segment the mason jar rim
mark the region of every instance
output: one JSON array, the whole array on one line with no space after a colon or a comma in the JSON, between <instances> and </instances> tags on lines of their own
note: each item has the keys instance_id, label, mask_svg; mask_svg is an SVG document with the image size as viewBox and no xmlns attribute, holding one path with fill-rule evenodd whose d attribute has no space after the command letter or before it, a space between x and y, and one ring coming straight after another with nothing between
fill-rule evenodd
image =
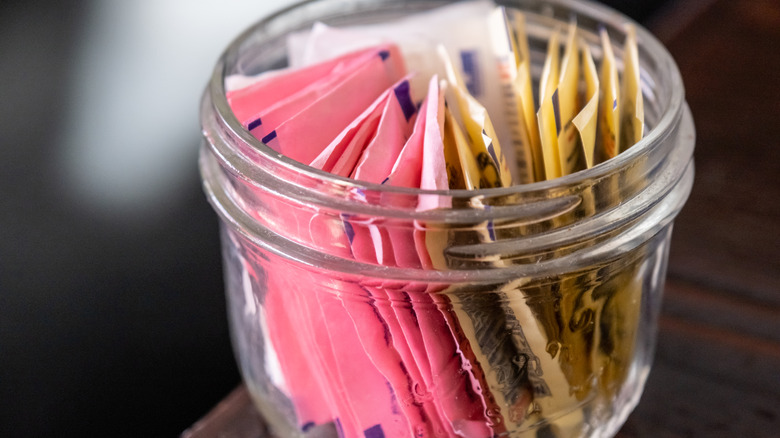
<instances>
[{"instance_id":1,"label":"mason jar rim","mask_svg":"<svg viewBox=\"0 0 780 438\"><path fill-rule=\"evenodd\" d=\"M645 136L633 146L614 157L591 168L553 179L514 185L506 187L475 189L433 190L384 185L339 176L310 166L278 153L251 134L236 118L227 101L224 79L228 60L236 57L243 43L260 29L289 12L311 4L327 2L332 0L305 0L278 11L262 19L234 39L220 57L214 69L207 87L208 100L216 111L219 121L233 139L240 140L267 159L298 174L308 176L350 191L369 191L381 193L396 193L402 195L424 195L471 199L482 196L492 197L543 191L557 187L576 185L585 180L603 177L627 165L641 155L649 153L667 138L679 122L684 100L684 88L679 70L671 55L659 40L640 25L636 25L638 46L650 55L655 63L661 80L668 86L669 99L658 122L648 130ZM586 15L606 23L634 23L631 19L603 5L588 1L558 0L544 0L543 4L552 4L569 8L579 14ZM260 170L252 160L242 154L228 154L234 169L251 180ZM513 2L497 2L514 8L524 4L540 4L535 0L517 0ZM212 147L231 147L227 145L212 143ZM436 1L431 4L445 4L447 1Z\"/></svg>"},{"instance_id":2,"label":"mason jar rim","mask_svg":"<svg viewBox=\"0 0 780 438\"><path fill-rule=\"evenodd\" d=\"M692 185L694 129L677 66L661 43L640 26L636 26L641 68L644 55L645 66L651 69L648 85L654 92L658 86L663 93L650 95L656 99L655 123L640 142L613 158L592 168L551 180L500 188L472 190L426 190L380 185L336 176L283 156L258 140L240 124L227 103L224 83L225 75L240 57L243 44L249 40L251 46L277 40L292 29L281 29L283 33L258 40L254 35L278 18L300 7L316 4L337 4L332 0L309 0L282 10L262 20L241 34L220 57L203 97L201 105L201 120L205 139L200 158L204 187L211 203L226 224L259 246L291 260L348 275L360 275L391 280L415 278L416 282L489 281L533 275L550 275L616 257L647 240L671 222L685 201ZM410 226L416 222L468 227L480 222L506 219L538 221L566 214L580 202L580 193L599 181L614 181L624 185L616 202L601 206L593 215L580 218L575 222L523 237L522 250L542 251L551 244L576 246L579 250L542 261L496 266L486 269L421 270L372 264L331 255L268 228L257 220L247 209L247 204L258 199L243 199L232 185L249 185L305 209L319 209L333 216L401 221ZM538 7L557 6L566 14L567 9L591 21L591 29L599 22L619 32L629 19L605 6L570 0L516 0L501 2L508 6L534 5ZM396 205L381 202L386 194L405 201L427 196L470 201L432 210L416 210L415 205ZM386 0L353 0L363 6L401 4ZM495 202L491 208L476 208L469 203L476 198ZM518 242L497 241L490 243L492 250L510 245L517 249ZM436 0L423 2L426 6L453 2ZM388 13L383 8L365 12ZM547 15L536 12L539 21Z\"/></svg>"}]
</instances>

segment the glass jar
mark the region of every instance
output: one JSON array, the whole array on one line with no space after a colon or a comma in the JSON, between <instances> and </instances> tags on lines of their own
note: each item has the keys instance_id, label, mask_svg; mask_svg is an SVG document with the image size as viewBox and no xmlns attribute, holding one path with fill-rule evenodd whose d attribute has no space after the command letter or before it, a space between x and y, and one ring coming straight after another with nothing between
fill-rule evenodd
<instances>
[{"instance_id":1,"label":"glass jar","mask_svg":"<svg viewBox=\"0 0 780 438\"><path fill-rule=\"evenodd\" d=\"M617 157L587 170L545 182L476 191L425 191L364 183L324 173L278 154L248 133L233 115L226 100L224 79L231 74L251 75L286 66L285 39L291 32L310 28L316 20L332 25L367 24L389 20L449 3L445 1L353 0L320 0L301 3L260 21L231 44L218 62L201 104L201 119L204 137L199 163L207 197L221 218L225 282L233 344L242 375L262 415L277 436L454 437L604 437L614 435L639 400L652 360L673 219L685 203L693 182L694 129L677 66L662 45L644 29L637 30L647 133L641 141ZM500 3L525 11L535 78L539 76L551 30L575 17L582 37L599 60L598 28L606 27L620 60L627 18L597 4L569 1L514 0ZM428 241L432 264L376 251L366 255L357 250L360 238L399 249ZM418 212L416 205L423 196L450 207Z\"/></svg>"}]
</instances>

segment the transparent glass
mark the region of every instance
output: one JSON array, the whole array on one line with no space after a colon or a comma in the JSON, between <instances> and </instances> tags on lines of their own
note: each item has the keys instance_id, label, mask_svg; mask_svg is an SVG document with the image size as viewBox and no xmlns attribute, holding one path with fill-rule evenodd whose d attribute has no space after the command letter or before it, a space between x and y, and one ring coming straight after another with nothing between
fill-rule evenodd
<instances>
[{"instance_id":1,"label":"transparent glass","mask_svg":"<svg viewBox=\"0 0 780 438\"><path fill-rule=\"evenodd\" d=\"M626 152L591 169L554 180L500 189L434 192L368 184L330 175L281 156L248 133L231 113L225 97L224 77L238 73L249 75L286 65L285 36L319 21L334 25L380 22L449 3L445 1L322 0L303 3L268 17L238 37L220 59L202 100L201 121L205 137L199 163L207 197L221 218L226 289L232 338L240 370L261 413L277 436L410 437L458 436L471 437L612 437L639 400L652 360L673 219L686 201L693 179L694 129L678 70L666 49L645 30L638 28L641 81L645 101L646 137ZM528 0L499 2L525 11L535 75L539 76L549 33L575 15L581 35L599 61L598 27L606 27L620 60L627 18L601 6L585 2ZM375 236L394 248L426 241L436 269L400 260L356 255L354 240ZM452 207L426 211L415 209L421 196L447 200Z\"/></svg>"}]
</instances>

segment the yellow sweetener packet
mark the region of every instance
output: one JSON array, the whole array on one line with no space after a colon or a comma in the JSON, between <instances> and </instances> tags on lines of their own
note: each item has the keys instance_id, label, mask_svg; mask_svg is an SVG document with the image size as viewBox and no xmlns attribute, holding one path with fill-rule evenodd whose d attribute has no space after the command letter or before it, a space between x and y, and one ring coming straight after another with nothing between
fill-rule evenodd
<instances>
[{"instance_id":1,"label":"yellow sweetener packet","mask_svg":"<svg viewBox=\"0 0 780 438\"><path fill-rule=\"evenodd\" d=\"M594 156L598 115L599 85L599 80L593 57L587 44L582 44L582 60L583 74L585 81L585 105L576 117L574 118L573 123L579 132L583 151L587 168L592 168L595 164Z\"/></svg>"},{"instance_id":2,"label":"yellow sweetener packet","mask_svg":"<svg viewBox=\"0 0 780 438\"><path fill-rule=\"evenodd\" d=\"M596 293L600 306L597 324L599 331L598 335L601 340L594 355L596 369L600 375L599 381L602 392L610 399L617 394L631 369L631 359L637 343L637 333L640 329L639 325L643 291L641 266L638 262L624 268L623 272L618 273L599 287ZM640 256L637 260L643 260Z\"/></svg>"},{"instance_id":3,"label":"yellow sweetener packet","mask_svg":"<svg viewBox=\"0 0 780 438\"><path fill-rule=\"evenodd\" d=\"M472 152L465 135L457 123L448 107L445 110L444 138L445 152L445 160L447 161L448 173L450 168L455 169L452 173L457 173L457 179L456 184L450 183L450 188L453 189L457 188L471 190L479 189L480 185L481 173L477 161Z\"/></svg>"},{"instance_id":4,"label":"yellow sweetener packet","mask_svg":"<svg viewBox=\"0 0 780 438\"><path fill-rule=\"evenodd\" d=\"M481 172L481 179L480 188L499 187L504 187L512 185L512 179L507 162L486 109L472 96L466 90L463 80L455 70L444 47L439 45L438 51L445 68L449 85L447 89L448 95L453 97L458 107L460 118L464 126L472 153L476 159Z\"/></svg>"},{"instance_id":5,"label":"yellow sweetener packet","mask_svg":"<svg viewBox=\"0 0 780 438\"><path fill-rule=\"evenodd\" d=\"M629 23L626 27L627 36L624 47L624 56L623 60L624 66L621 95L622 105L620 119L620 137L619 152L623 152L641 139L643 135L644 115L643 97L640 84L640 75L636 34L636 27Z\"/></svg>"},{"instance_id":6,"label":"yellow sweetener packet","mask_svg":"<svg viewBox=\"0 0 780 438\"><path fill-rule=\"evenodd\" d=\"M603 54L600 77L601 91L599 106L599 125L600 151L602 161L616 156L619 152L618 147L620 123L619 125L620 105L618 91L618 75L613 52L607 30L602 28L600 32Z\"/></svg>"},{"instance_id":7,"label":"yellow sweetener packet","mask_svg":"<svg viewBox=\"0 0 780 438\"><path fill-rule=\"evenodd\" d=\"M460 189L471 189L479 188L473 184L478 184L480 176L476 161L471 153L464 135L457 123L454 119L449 107L445 105L445 113L443 131L443 136L444 154L448 178L449 187L451 190ZM442 89L446 88L446 82L442 81Z\"/></svg>"},{"instance_id":8,"label":"yellow sweetener packet","mask_svg":"<svg viewBox=\"0 0 780 438\"><path fill-rule=\"evenodd\" d=\"M525 29L525 16L517 10L511 10L509 17L511 22L510 40L515 57L516 67L516 77L513 84L517 107L519 124L524 129L526 137L526 149L530 152L531 160L530 171L534 172L532 181L541 181L545 179L544 161L541 147L532 86L530 67L531 63L527 37Z\"/></svg>"},{"instance_id":9,"label":"yellow sweetener packet","mask_svg":"<svg viewBox=\"0 0 780 438\"><path fill-rule=\"evenodd\" d=\"M576 127L572 122L578 111L579 59L579 46L577 38L576 22L572 20L569 26L566 48L561 63L561 69L558 87L558 106L553 108L556 113L556 121L559 121L558 151L562 175L567 175L583 169L585 165L580 138Z\"/></svg>"},{"instance_id":10,"label":"yellow sweetener packet","mask_svg":"<svg viewBox=\"0 0 780 438\"><path fill-rule=\"evenodd\" d=\"M578 89L579 67L579 47L577 37L577 29L576 22L572 20L569 26L565 51L560 66L560 73L558 85L559 101L559 110L562 123L564 125L571 121L578 111L577 99Z\"/></svg>"},{"instance_id":11,"label":"yellow sweetener packet","mask_svg":"<svg viewBox=\"0 0 780 438\"><path fill-rule=\"evenodd\" d=\"M558 100L557 87L559 75L559 32L555 31L549 40L547 54L540 80L539 97L540 105L537 114L540 137L540 141L543 157L546 179L549 180L562 176L557 144L560 121L556 121L554 108Z\"/></svg>"},{"instance_id":12,"label":"yellow sweetener packet","mask_svg":"<svg viewBox=\"0 0 780 438\"><path fill-rule=\"evenodd\" d=\"M513 171L513 180L519 184L531 183L536 180L534 165L534 157L528 131L523 114L521 90L517 85L518 71L518 56L514 33L509 23L506 8L497 6L489 16L489 26L492 48L499 76L503 99L505 119L505 128L504 137L498 137L505 148L503 151L510 163L510 171Z\"/></svg>"},{"instance_id":13,"label":"yellow sweetener packet","mask_svg":"<svg viewBox=\"0 0 780 438\"><path fill-rule=\"evenodd\" d=\"M561 359L564 352L557 331L557 318L560 314L560 309L556 310L553 303L559 302L550 284L529 283L528 279L517 279L506 284L500 289L509 297L506 301L507 315L511 316L519 322L518 327L514 327L513 336L520 353L529 363L528 372L532 378L534 393L534 410L525 421L530 423L552 419L560 412L569 412L564 420L556 421L556 428L562 428L552 436L573 436L573 430L566 430L568 426L578 425L583 419L583 411L577 408L580 404L566 375L567 370Z\"/></svg>"},{"instance_id":14,"label":"yellow sweetener packet","mask_svg":"<svg viewBox=\"0 0 780 438\"><path fill-rule=\"evenodd\" d=\"M444 153L449 179L449 189L459 189L474 190L486 186L479 164L470 147L464 133L458 124L449 108L445 106L445 114L443 135ZM475 242L485 242L495 240L492 231L492 222L487 221L473 226ZM481 209L485 208L479 197L474 197L469 202L470 206ZM462 239L466 236L462 230L455 234ZM455 241L454 235L448 237L450 244ZM443 83L442 87L447 87Z\"/></svg>"}]
</instances>

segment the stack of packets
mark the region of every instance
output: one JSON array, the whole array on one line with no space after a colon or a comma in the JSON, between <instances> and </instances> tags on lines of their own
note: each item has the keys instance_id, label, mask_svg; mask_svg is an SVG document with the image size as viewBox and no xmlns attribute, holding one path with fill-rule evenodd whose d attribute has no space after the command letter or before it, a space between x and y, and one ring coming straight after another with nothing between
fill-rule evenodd
<instances>
[{"instance_id":1,"label":"stack of packets","mask_svg":"<svg viewBox=\"0 0 780 438\"><path fill-rule=\"evenodd\" d=\"M227 99L236 117L254 136L279 153L317 169L368 183L434 190L492 188L552 179L591 167L629 148L643 136L643 105L634 28L627 26L621 84L608 33L601 31L600 72L589 47L578 37L576 23L552 32L535 102L524 16L482 1L455 4L391 22L352 28L334 28L321 24L288 38L290 68L249 76L226 77ZM627 371L641 286L628 274L600 287L636 291L590 315L602 331L586 339L558 327L557 320L569 318L566 301L548 309L517 300L501 303L492 295L473 290L442 295L418 286L378 287L341 282L327 290L323 276L280 265L267 272L263 323L268 331L266 373L290 402L301 431L331 423L342 437L491 437L523 429L559 411L574 409L596 390L612 397ZM405 268L446 270L447 234L361 223L343 215L339 226L318 222L316 212L311 215L289 214L289 221L268 226L331 255L361 262ZM444 197L420 197L417 211L453 207ZM495 240L494 231L488 225L475 231L481 241ZM587 413L574 413L575 421L585 422ZM566 355L550 345L568 345ZM593 379L608 382L594 389ZM553 293L551 286L536 293Z\"/></svg>"}]
</instances>

